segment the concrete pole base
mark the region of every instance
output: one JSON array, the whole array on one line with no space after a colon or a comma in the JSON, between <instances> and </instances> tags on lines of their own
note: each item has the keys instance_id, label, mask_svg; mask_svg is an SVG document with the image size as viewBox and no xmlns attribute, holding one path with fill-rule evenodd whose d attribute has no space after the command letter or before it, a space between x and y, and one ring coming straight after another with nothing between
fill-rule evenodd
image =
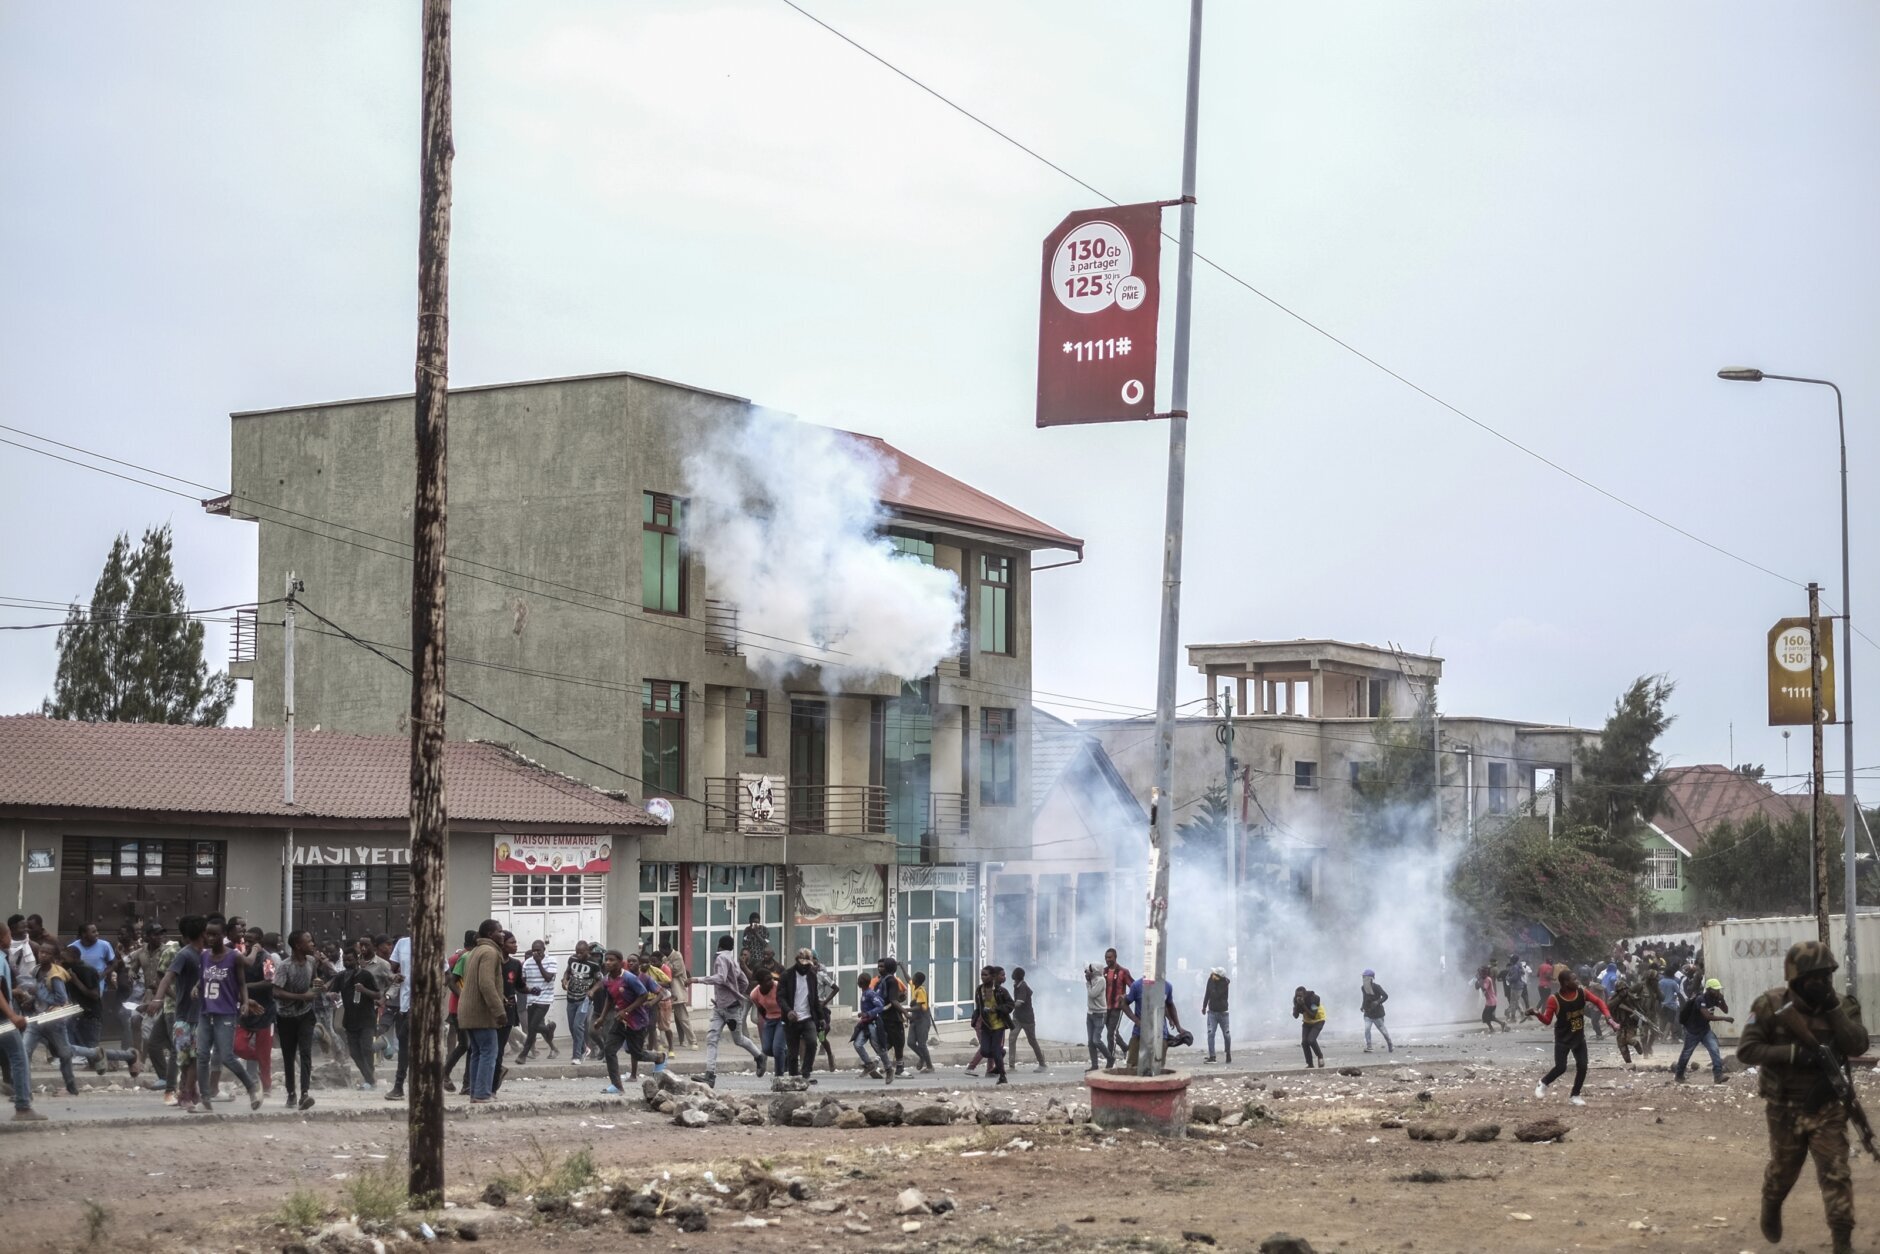
<instances>
[{"instance_id":1,"label":"concrete pole base","mask_svg":"<svg viewBox=\"0 0 1880 1254\"><path fill-rule=\"evenodd\" d=\"M1184 1137L1189 1121L1189 1075L1174 1070L1151 1078L1119 1070L1086 1073L1085 1080L1090 1096L1092 1123L1105 1128L1130 1128L1163 1136Z\"/></svg>"}]
</instances>

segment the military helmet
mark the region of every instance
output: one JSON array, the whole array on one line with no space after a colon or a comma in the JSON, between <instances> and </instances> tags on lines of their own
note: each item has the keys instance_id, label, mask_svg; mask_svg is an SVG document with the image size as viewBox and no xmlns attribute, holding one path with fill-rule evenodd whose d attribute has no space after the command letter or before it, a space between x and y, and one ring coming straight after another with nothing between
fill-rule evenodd
<instances>
[{"instance_id":1,"label":"military helmet","mask_svg":"<svg viewBox=\"0 0 1880 1254\"><path fill-rule=\"evenodd\" d=\"M1822 971L1833 972L1838 969L1838 963L1828 945L1819 941L1796 942L1789 950L1784 960L1784 976L1786 982L1793 983L1809 975Z\"/></svg>"}]
</instances>

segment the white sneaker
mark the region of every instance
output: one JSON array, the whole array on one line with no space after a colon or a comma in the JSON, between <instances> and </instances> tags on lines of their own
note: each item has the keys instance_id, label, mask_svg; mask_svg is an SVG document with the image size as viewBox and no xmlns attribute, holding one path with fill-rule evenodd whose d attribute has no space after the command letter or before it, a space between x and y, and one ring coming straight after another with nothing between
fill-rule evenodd
<instances>
[{"instance_id":1,"label":"white sneaker","mask_svg":"<svg viewBox=\"0 0 1880 1254\"><path fill-rule=\"evenodd\" d=\"M1537 1084L1534 1091L1534 1096L1538 1099L1545 1099L1547 1092L1547 1086L1544 1084Z\"/></svg>"},{"instance_id":2,"label":"white sneaker","mask_svg":"<svg viewBox=\"0 0 1880 1254\"><path fill-rule=\"evenodd\" d=\"M1573 1096L1569 1099L1571 1106L1582 1107L1586 1105L1584 1099L1578 1096Z\"/></svg>"}]
</instances>

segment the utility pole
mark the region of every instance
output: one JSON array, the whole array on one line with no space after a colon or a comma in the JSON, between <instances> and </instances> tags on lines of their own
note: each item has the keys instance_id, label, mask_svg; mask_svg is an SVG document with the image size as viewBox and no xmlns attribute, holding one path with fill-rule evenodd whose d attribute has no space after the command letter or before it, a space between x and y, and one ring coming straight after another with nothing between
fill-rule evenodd
<instances>
[{"instance_id":1,"label":"utility pole","mask_svg":"<svg viewBox=\"0 0 1880 1254\"><path fill-rule=\"evenodd\" d=\"M1202 0L1191 0L1181 192L1174 352L1171 391L1163 585L1159 648L1155 780L1151 807L1150 880L1140 1021L1139 1075L1161 1074L1165 990L1167 917L1175 802L1172 787L1183 532L1189 361L1190 352Z\"/></svg>"},{"instance_id":2,"label":"utility pole","mask_svg":"<svg viewBox=\"0 0 1880 1254\"><path fill-rule=\"evenodd\" d=\"M285 729L283 771L283 803L289 807L295 806L295 627L296 623L295 594L305 586L291 570L286 573L283 630L284 668L284 687L283 708ZM294 883L295 829L291 826L287 829L284 864L282 914L284 935L290 935L294 929Z\"/></svg>"},{"instance_id":3,"label":"utility pole","mask_svg":"<svg viewBox=\"0 0 1880 1254\"><path fill-rule=\"evenodd\" d=\"M448 827L444 788L446 593L448 309L448 270L453 146L451 117L450 0L424 0L422 20L421 160L418 308L414 394L416 466L413 520L410 862L412 909L412 1005L409 1020L408 1193L413 1207L438 1207L444 1198L442 1055Z\"/></svg>"},{"instance_id":4,"label":"utility pole","mask_svg":"<svg viewBox=\"0 0 1880 1254\"><path fill-rule=\"evenodd\" d=\"M1824 715L1822 687L1819 584L1812 582L1808 586L1810 635L1811 710L1811 825L1813 856L1813 905L1817 921L1818 940L1825 945L1830 941L1829 870L1826 835L1823 747L1823 725Z\"/></svg>"},{"instance_id":5,"label":"utility pole","mask_svg":"<svg viewBox=\"0 0 1880 1254\"><path fill-rule=\"evenodd\" d=\"M1233 804L1232 793L1236 769L1234 750L1235 731L1233 723L1234 705L1233 691L1229 689L1220 694L1222 722L1220 736L1224 757L1224 817L1226 828L1230 904L1228 968L1230 978L1238 979L1238 956L1241 939L1241 884L1239 860L1240 833Z\"/></svg>"}]
</instances>

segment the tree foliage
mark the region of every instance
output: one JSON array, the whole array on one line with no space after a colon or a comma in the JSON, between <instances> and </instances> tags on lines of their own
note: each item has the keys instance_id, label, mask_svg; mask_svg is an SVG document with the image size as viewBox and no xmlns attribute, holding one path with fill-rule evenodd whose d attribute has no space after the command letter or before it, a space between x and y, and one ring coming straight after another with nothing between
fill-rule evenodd
<instances>
[{"instance_id":1,"label":"tree foliage","mask_svg":"<svg viewBox=\"0 0 1880 1254\"><path fill-rule=\"evenodd\" d=\"M1639 839L1644 824L1664 810L1667 785L1661 774L1662 760L1655 744L1674 719L1665 710L1676 685L1664 675L1639 677L1617 700L1597 745L1583 746L1578 752L1578 771L1565 808L1566 824L1590 832L1586 846L1634 877L1643 871L1646 856Z\"/></svg>"},{"instance_id":2,"label":"tree foliage","mask_svg":"<svg viewBox=\"0 0 1880 1254\"><path fill-rule=\"evenodd\" d=\"M1433 801L1439 780L1437 755L1434 751L1435 688L1431 685L1409 718L1398 718L1387 706L1373 723L1372 736L1379 750L1376 757L1360 766L1353 788L1352 831L1356 839L1377 846L1396 848L1433 845L1436 833Z\"/></svg>"},{"instance_id":3,"label":"tree foliage","mask_svg":"<svg viewBox=\"0 0 1880 1254\"><path fill-rule=\"evenodd\" d=\"M1804 811L1774 822L1759 812L1738 821L1719 822L1684 864L1696 912L1708 918L1778 914L1809 914L1814 908L1809 896L1811 851L1810 819ZM1828 895L1831 909L1839 911L1844 904L1843 830L1837 815L1831 815L1828 837ZM1867 859L1858 870L1862 902L1872 902L1880 885L1880 869ZM1858 846L1865 852L1865 830L1857 833Z\"/></svg>"},{"instance_id":4,"label":"tree foliage","mask_svg":"<svg viewBox=\"0 0 1880 1254\"><path fill-rule=\"evenodd\" d=\"M1594 828L1568 827L1550 837L1544 820L1521 816L1500 827L1486 830L1465 853L1452 877L1455 895L1479 936L1497 943L1528 922L1542 923L1556 935L1557 952L1573 957L1590 956L1603 951L1613 938L1631 933L1647 903L1638 877L1607 859L1601 850L1606 834Z\"/></svg>"},{"instance_id":5,"label":"tree foliage","mask_svg":"<svg viewBox=\"0 0 1880 1254\"><path fill-rule=\"evenodd\" d=\"M225 672L210 673L203 656L204 624L186 617L185 591L174 575L170 527L146 530L135 550L127 533L115 538L87 609L72 604L58 638L59 660L53 695L43 703L42 712L51 717L76 720L221 725L234 701L234 683Z\"/></svg>"},{"instance_id":6,"label":"tree foliage","mask_svg":"<svg viewBox=\"0 0 1880 1254\"><path fill-rule=\"evenodd\" d=\"M1231 875L1231 846L1233 823L1230 798L1226 785L1211 785L1205 792L1188 819L1177 826L1177 839L1173 866L1226 876Z\"/></svg>"}]
</instances>

